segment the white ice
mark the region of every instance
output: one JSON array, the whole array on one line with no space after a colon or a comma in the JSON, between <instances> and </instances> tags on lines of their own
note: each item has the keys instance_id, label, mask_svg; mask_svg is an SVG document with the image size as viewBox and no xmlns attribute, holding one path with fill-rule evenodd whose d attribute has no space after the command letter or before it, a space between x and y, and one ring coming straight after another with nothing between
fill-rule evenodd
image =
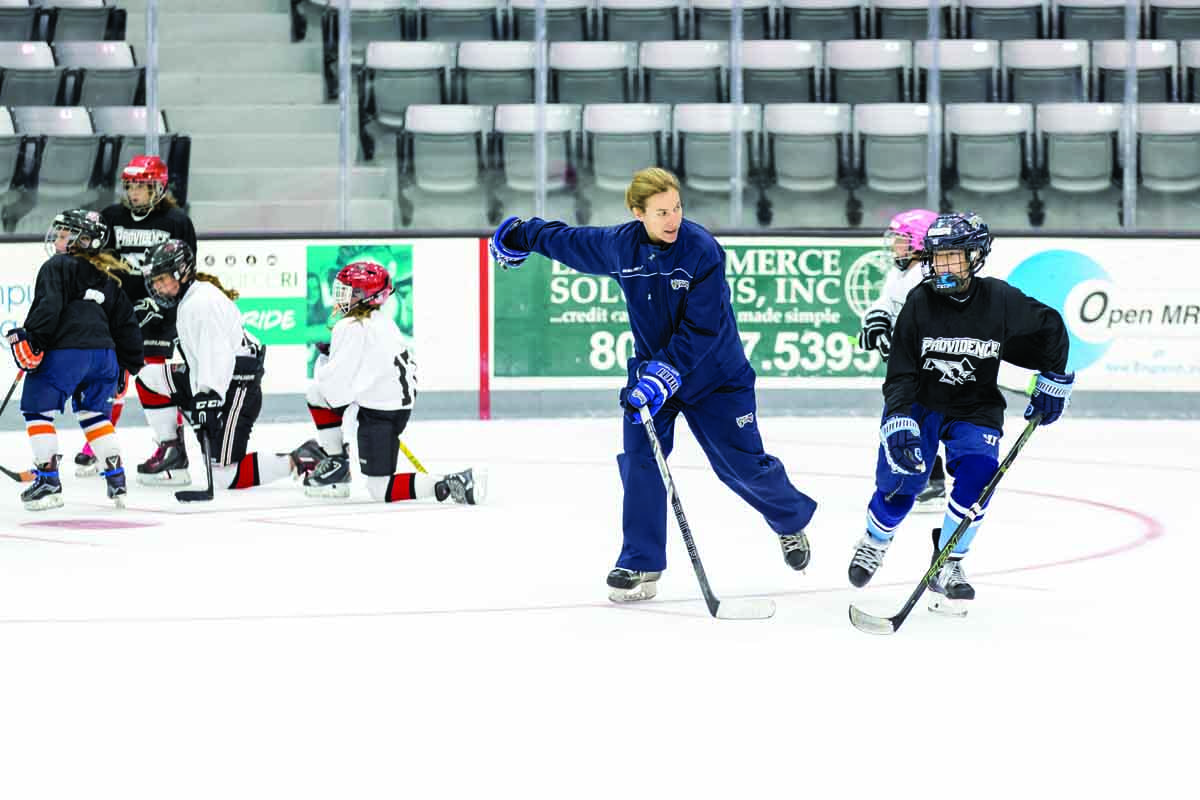
<instances>
[{"instance_id":1,"label":"white ice","mask_svg":"<svg viewBox=\"0 0 1200 800\"><path fill-rule=\"evenodd\" d=\"M369 503L360 484L350 501L310 500L289 480L183 507L168 490L131 486L127 510L111 509L99 479L69 475L81 434L61 420L65 508L37 513L22 510L15 482L0 497L0 798L156 798L718 798L946 797L1065 798L1196 797L1197 638L1189 620L1198 550L1191 493L1198 491L1200 422L1066 420L1038 431L1003 482L966 566L979 594L965 620L930 615L922 602L895 637L872 637L849 626L848 604L885 616L897 611L927 566L936 516L912 515L869 589L852 590L845 571L863 526L874 460L875 420L765 418L760 423L768 447L821 506L809 531L815 554L806 575L791 572L763 521L717 481L683 425L670 463L705 565L718 595L774 597L779 613L767 622L720 621L709 618L673 521L659 599L635 608L609 604L603 580L621 544L617 420L415 422L405 441L432 470L487 467L491 493L483 507ZM253 440L264 451L287 450L312 434L304 425L263 424ZM0 433L4 466L27 467L30 453L23 432ZM150 453L147 428L127 427L120 435L130 465ZM1002 448L1014 441L1023 421L1011 416Z\"/></svg>"}]
</instances>

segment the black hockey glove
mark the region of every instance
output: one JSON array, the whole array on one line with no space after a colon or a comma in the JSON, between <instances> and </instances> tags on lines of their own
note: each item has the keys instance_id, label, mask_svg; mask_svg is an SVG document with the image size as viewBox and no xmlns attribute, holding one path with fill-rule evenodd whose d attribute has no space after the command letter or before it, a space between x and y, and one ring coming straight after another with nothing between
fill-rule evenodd
<instances>
[{"instance_id":1,"label":"black hockey glove","mask_svg":"<svg viewBox=\"0 0 1200 800\"><path fill-rule=\"evenodd\" d=\"M878 349L885 362L890 356L891 317L887 312L876 309L868 312L864 318L863 326L859 334L859 347L865 350Z\"/></svg>"},{"instance_id":2,"label":"black hockey glove","mask_svg":"<svg viewBox=\"0 0 1200 800\"><path fill-rule=\"evenodd\" d=\"M191 418L192 426L198 438L206 436L211 447L220 441L222 432L221 413L223 402L215 391L207 390L194 396L192 405Z\"/></svg>"}]
</instances>

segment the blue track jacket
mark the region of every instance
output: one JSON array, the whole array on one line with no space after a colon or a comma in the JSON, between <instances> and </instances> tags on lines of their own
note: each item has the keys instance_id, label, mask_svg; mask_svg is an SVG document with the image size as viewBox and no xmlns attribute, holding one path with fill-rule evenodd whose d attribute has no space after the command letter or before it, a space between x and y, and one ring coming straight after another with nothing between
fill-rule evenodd
<instances>
[{"instance_id":1,"label":"blue track jacket","mask_svg":"<svg viewBox=\"0 0 1200 800\"><path fill-rule=\"evenodd\" d=\"M708 230L684 218L675 243L663 247L650 242L642 223L636 220L613 227L571 227L562 222L531 218L507 235L504 243L516 249L539 253L583 273L610 276L621 286L627 305L637 361L656 360L668 363L682 373L682 388L676 396L681 403L693 402L721 385L748 366L737 328L725 275L726 255Z\"/></svg>"}]
</instances>

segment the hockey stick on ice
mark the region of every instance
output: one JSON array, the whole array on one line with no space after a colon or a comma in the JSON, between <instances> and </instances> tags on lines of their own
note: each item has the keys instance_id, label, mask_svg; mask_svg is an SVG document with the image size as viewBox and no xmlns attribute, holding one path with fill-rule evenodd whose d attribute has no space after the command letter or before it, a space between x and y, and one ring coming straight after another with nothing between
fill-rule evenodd
<instances>
[{"instance_id":1,"label":"hockey stick on ice","mask_svg":"<svg viewBox=\"0 0 1200 800\"><path fill-rule=\"evenodd\" d=\"M198 431L198 437L201 448L207 484L206 488L202 490L181 490L175 492L176 499L180 502L212 501L214 497L214 493L212 469L212 462L210 456L210 446L206 432Z\"/></svg>"},{"instance_id":2,"label":"hockey stick on ice","mask_svg":"<svg viewBox=\"0 0 1200 800\"><path fill-rule=\"evenodd\" d=\"M879 617L865 613L852 604L849 607L850 622L859 630L875 634L888 635L896 633L914 607L932 579L938 574L954 549L972 523L982 512L982 507L990 498L1002 478L1042 420L1041 413L1034 415L997 469L990 481L984 487L978 500L968 509L964 518L936 557L916 588L898 613L889 618Z\"/></svg>"},{"instance_id":3,"label":"hockey stick on ice","mask_svg":"<svg viewBox=\"0 0 1200 800\"><path fill-rule=\"evenodd\" d=\"M711 589L668 467L648 408L642 407L639 412L644 429L649 440L671 505L706 604L711 615L720 619L767 619L775 614L775 602L769 599L739 599L722 601L717 598Z\"/></svg>"},{"instance_id":4,"label":"hockey stick on ice","mask_svg":"<svg viewBox=\"0 0 1200 800\"><path fill-rule=\"evenodd\" d=\"M0 407L0 415L2 415L13 395L17 386L26 372L22 369L18 369L17 373Z\"/></svg>"},{"instance_id":5,"label":"hockey stick on ice","mask_svg":"<svg viewBox=\"0 0 1200 800\"><path fill-rule=\"evenodd\" d=\"M420 473L427 474L427 471L423 465L412 452L404 443L402 439L398 439L398 445L400 450L416 470Z\"/></svg>"},{"instance_id":6,"label":"hockey stick on ice","mask_svg":"<svg viewBox=\"0 0 1200 800\"><path fill-rule=\"evenodd\" d=\"M0 465L0 472L17 482L29 482L33 480L33 473L30 471L23 471L11 470ZM14 393L17 386L26 372L22 369L18 369L17 373L2 403L0 403L0 416L5 411Z\"/></svg>"}]
</instances>

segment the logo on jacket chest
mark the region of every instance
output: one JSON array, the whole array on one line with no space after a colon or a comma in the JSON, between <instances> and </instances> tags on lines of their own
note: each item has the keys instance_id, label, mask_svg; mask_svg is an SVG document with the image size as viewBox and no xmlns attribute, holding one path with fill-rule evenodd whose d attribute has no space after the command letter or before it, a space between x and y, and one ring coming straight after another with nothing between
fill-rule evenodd
<instances>
[{"instance_id":1,"label":"logo on jacket chest","mask_svg":"<svg viewBox=\"0 0 1200 800\"><path fill-rule=\"evenodd\" d=\"M673 279L670 284L673 291L681 289L686 290L690 287L690 283L688 280L680 279Z\"/></svg>"},{"instance_id":2,"label":"logo on jacket chest","mask_svg":"<svg viewBox=\"0 0 1200 800\"><path fill-rule=\"evenodd\" d=\"M975 380L976 366L969 357L979 359L1000 358L1000 343L994 340L982 340L966 337L925 337L922 341L921 352L925 359L921 369L939 373L939 382L958 386Z\"/></svg>"}]
</instances>

